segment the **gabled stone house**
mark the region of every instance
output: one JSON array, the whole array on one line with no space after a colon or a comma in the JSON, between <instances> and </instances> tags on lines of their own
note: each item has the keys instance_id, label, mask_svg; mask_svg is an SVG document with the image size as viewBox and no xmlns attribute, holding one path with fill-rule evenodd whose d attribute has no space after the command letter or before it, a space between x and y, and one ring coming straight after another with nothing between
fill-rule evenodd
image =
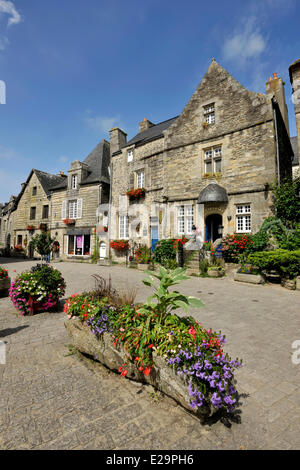
<instances>
[{"instance_id":1,"label":"gabled stone house","mask_svg":"<svg viewBox=\"0 0 300 470\"><path fill-rule=\"evenodd\" d=\"M117 127L110 131L111 141L112 194L111 201L110 239L125 239L152 247L160 238L191 236L196 228L201 240L214 240L229 233L255 233L260 227L264 219L272 214L273 204L270 186L276 181L291 175L293 152L290 141L283 81L274 74L267 83L267 94L262 94L249 91L233 78L226 70L213 60L209 68L195 92L179 116L155 125L146 119L140 125L139 133L127 142L126 133ZM144 197L131 201L126 194L130 189L139 187L146 188Z\"/></svg>"},{"instance_id":2,"label":"gabled stone house","mask_svg":"<svg viewBox=\"0 0 300 470\"><path fill-rule=\"evenodd\" d=\"M41 232L41 228L48 230L50 229L51 211L51 188L67 178L63 174L56 175L50 174L36 169L32 169L25 183L23 183L21 191L15 201L15 206L13 226L13 233L14 245L22 245L29 257L33 256L29 243L33 235Z\"/></svg>"},{"instance_id":3,"label":"gabled stone house","mask_svg":"<svg viewBox=\"0 0 300 470\"><path fill-rule=\"evenodd\" d=\"M90 259L96 248L96 238L98 238L101 257L105 257L107 252L107 243L108 233L105 229L108 224L110 178L109 174L110 154L110 143L103 139L82 163L77 159L71 164L67 177L52 188L51 195L52 210L50 227L52 236L59 242L59 256L67 259L80 260Z\"/></svg>"},{"instance_id":4,"label":"gabled stone house","mask_svg":"<svg viewBox=\"0 0 300 470\"><path fill-rule=\"evenodd\" d=\"M15 245L14 232L14 226L16 205L16 201L17 197L15 196L11 196L9 202L0 205L0 248L6 248L11 249Z\"/></svg>"}]
</instances>

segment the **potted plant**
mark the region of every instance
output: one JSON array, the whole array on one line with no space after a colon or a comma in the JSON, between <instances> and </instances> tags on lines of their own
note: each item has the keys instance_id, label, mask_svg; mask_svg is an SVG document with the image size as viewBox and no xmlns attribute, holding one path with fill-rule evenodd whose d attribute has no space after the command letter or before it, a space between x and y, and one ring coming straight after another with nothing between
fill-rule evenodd
<instances>
[{"instance_id":1,"label":"potted plant","mask_svg":"<svg viewBox=\"0 0 300 470\"><path fill-rule=\"evenodd\" d=\"M0 295L7 295L11 284L11 280L9 276L8 275L8 270L5 269L0 266Z\"/></svg>"},{"instance_id":2,"label":"potted plant","mask_svg":"<svg viewBox=\"0 0 300 470\"><path fill-rule=\"evenodd\" d=\"M37 312L50 310L57 307L60 298L64 295L66 284L60 272L52 267L45 264L39 264L31 268L31 271L26 271L20 274L11 284L9 291L9 295L14 305L21 315L32 315Z\"/></svg>"},{"instance_id":3,"label":"potted plant","mask_svg":"<svg viewBox=\"0 0 300 470\"><path fill-rule=\"evenodd\" d=\"M149 267L150 262L151 264L152 258L151 249L149 248L145 245L141 245L136 249L135 253L135 257L137 264L138 269L143 270L147 270Z\"/></svg>"}]
</instances>

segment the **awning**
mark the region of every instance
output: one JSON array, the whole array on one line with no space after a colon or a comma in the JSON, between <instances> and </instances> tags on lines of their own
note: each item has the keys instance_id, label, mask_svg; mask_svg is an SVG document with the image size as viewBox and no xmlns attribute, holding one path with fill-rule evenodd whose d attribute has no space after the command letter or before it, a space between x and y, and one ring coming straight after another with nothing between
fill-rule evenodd
<instances>
[{"instance_id":1,"label":"awning","mask_svg":"<svg viewBox=\"0 0 300 470\"><path fill-rule=\"evenodd\" d=\"M211 183L204 189L200 192L197 203L202 204L212 202L221 202L225 203L228 202L228 196L226 190L217 184L215 183Z\"/></svg>"}]
</instances>

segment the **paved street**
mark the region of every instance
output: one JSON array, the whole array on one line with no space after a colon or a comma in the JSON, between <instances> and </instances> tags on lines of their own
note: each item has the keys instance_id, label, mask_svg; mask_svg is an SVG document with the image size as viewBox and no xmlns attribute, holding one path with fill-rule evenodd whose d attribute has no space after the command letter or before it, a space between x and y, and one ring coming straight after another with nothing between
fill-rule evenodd
<instances>
[{"instance_id":1,"label":"paved street","mask_svg":"<svg viewBox=\"0 0 300 470\"><path fill-rule=\"evenodd\" d=\"M179 286L182 292L200 297L205 303L205 308L191 312L205 327L220 330L227 336L226 351L233 357L243 358L244 366L236 374L238 391L242 394L237 415L230 428L219 422L204 425L169 398L160 396L150 387L134 383L74 353L64 327L65 315L61 312L40 314L31 318L18 316L9 298L0 298L0 340L6 343L6 365L0 365L0 449L7 449L244 449L300 449L300 366L292 363L292 342L300 338L300 292L287 290L278 285L259 286L242 284L229 279L192 278ZM90 274L97 273L106 277L111 274L113 285L119 288L138 286L137 300L145 300L151 291L141 283L145 273L119 266L103 267L80 263L58 263L54 266L61 271L67 282L67 295L92 288L95 283ZM8 269L11 277L32 266L35 262L0 259L0 265Z\"/></svg>"}]
</instances>

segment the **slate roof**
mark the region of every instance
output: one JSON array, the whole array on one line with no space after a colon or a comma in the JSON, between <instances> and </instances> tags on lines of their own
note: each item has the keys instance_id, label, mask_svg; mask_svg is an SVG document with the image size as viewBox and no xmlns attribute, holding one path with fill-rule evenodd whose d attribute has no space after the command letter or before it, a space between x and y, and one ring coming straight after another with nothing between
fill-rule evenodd
<instances>
[{"instance_id":1,"label":"slate roof","mask_svg":"<svg viewBox=\"0 0 300 470\"><path fill-rule=\"evenodd\" d=\"M47 196L49 196L52 189L54 187L58 184L60 184L64 183L67 179L66 175L55 175L51 174L35 169L33 169L39 180Z\"/></svg>"},{"instance_id":2,"label":"slate roof","mask_svg":"<svg viewBox=\"0 0 300 470\"><path fill-rule=\"evenodd\" d=\"M127 143L124 147L126 147L134 144L137 146L142 145L147 142L153 140L154 140L163 136L163 131L165 131L176 120L178 116L175 117L157 124L144 131L139 133L128 142Z\"/></svg>"},{"instance_id":3,"label":"slate roof","mask_svg":"<svg viewBox=\"0 0 300 470\"><path fill-rule=\"evenodd\" d=\"M291 137L290 139L292 147L294 154L294 159L293 157L292 165L295 166L299 164L299 156L298 141L297 137Z\"/></svg>"},{"instance_id":4,"label":"slate roof","mask_svg":"<svg viewBox=\"0 0 300 470\"><path fill-rule=\"evenodd\" d=\"M110 179L108 170L110 161L110 149L109 144L104 138L93 150L86 158L83 162L88 166L89 172L87 177L81 181L80 185L90 184L102 182L110 184ZM65 180L53 186L51 190L62 189L67 188L67 177Z\"/></svg>"}]
</instances>

